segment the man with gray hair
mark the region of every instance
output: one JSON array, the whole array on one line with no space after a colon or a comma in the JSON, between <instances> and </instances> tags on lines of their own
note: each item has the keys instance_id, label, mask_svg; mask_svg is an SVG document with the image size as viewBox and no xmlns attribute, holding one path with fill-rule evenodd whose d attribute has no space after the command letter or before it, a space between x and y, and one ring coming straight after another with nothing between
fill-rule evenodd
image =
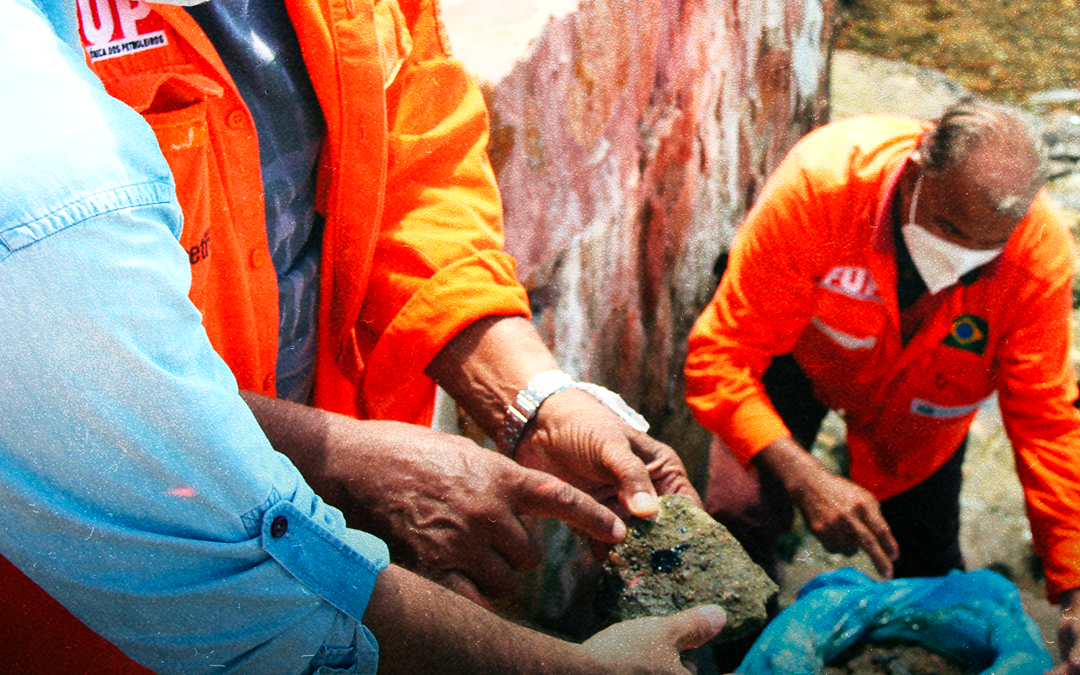
<instances>
[{"instance_id":1,"label":"man with gray hair","mask_svg":"<svg viewBox=\"0 0 1080 675\"><path fill-rule=\"evenodd\" d=\"M800 141L770 178L735 240L719 289L691 332L687 370L687 398L698 420L714 433L706 505L767 569L776 570L775 539L791 526L795 505L826 549L851 555L862 548L883 577L940 575L965 566L959 543L959 496L967 434L976 410L996 392L1025 493L1035 548L1045 567L1048 596L1064 606L1060 646L1067 661L1060 672L1080 673L1080 649L1074 649L1080 623L1080 412L1073 405L1079 395L1070 359L1073 240L1044 191L1046 151L1031 124L1016 110L981 100L967 98L950 107L936 123L883 115L863 116L826 125ZM840 411L846 423L850 465L845 477L835 475L808 453L828 409Z\"/></svg>"}]
</instances>

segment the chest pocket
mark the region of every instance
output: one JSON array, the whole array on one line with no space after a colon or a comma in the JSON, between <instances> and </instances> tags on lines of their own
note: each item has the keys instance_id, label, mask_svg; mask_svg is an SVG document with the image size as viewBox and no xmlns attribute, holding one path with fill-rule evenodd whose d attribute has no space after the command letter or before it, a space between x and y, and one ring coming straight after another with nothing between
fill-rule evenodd
<instances>
[{"instance_id":1,"label":"chest pocket","mask_svg":"<svg viewBox=\"0 0 1080 675\"><path fill-rule=\"evenodd\" d=\"M388 88L393 82L402 65L411 52L412 43L403 14L396 0L381 0L374 5L375 28L383 77L384 89Z\"/></svg>"},{"instance_id":2,"label":"chest pocket","mask_svg":"<svg viewBox=\"0 0 1080 675\"><path fill-rule=\"evenodd\" d=\"M195 276L200 278L206 265L201 265L209 256L211 209L211 156L209 139L208 106L205 100L196 100L186 105L164 107L163 112L145 112L144 117L156 135L161 150L171 168L178 187L178 196L185 215L185 226L180 240L187 253ZM215 82L198 75L192 75L193 82L171 77L163 86L169 89L178 87L195 88L205 97L220 97L224 91ZM203 287L197 278L194 288Z\"/></svg>"},{"instance_id":3,"label":"chest pocket","mask_svg":"<svg viewBox=\"0 0 1080 675\"><path fill-rule=\"evenodd\" d=\"M972 314L960 314L951 319L948 333L937 342L912 374L912 391L918 391L925 404L918 410L918 401L913 403L912 413L935 417L947 417L950 409L956 407L958 415L968 406L976 406L989 395L995 383L997 366L991 326L980 317Z\"/></svg>"},{"instance_id":4,"label":"chest pocket","mask_svg":"<svg viewBox=\"0 0 1080 675\"><path fill-rule=\"evenodd\" d=\"M208 100L222 97L225 89L208 77L178 67L170 71L146 74L118 81L115 89L122 90L125 102L141 112L155 134L161 151L172 171L177 187L177 196L184 213L184 225L180 242L188 255L193 274L192 299L203 308L202 292L207 282L206 262L210 255L211 196L216 168L211 161L211 150Z\"/></svg>"}]
</instances>

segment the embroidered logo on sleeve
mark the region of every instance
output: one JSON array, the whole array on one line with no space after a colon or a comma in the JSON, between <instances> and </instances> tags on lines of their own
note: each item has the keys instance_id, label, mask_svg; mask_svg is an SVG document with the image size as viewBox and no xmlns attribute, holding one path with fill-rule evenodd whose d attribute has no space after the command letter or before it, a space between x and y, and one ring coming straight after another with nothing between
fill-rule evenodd
<instances>
[{"instance_id":1,"label":"embroidered logo on sleeve","mask_svg":"<svg viewBox=\"0 0 1080 675\"><path fill-rule=\"evenodd\" d=\"M820 282L820 286L852 298L863 300L882 301L877 283L869 270L863 267L847 266L839 266L831 269Z\"/></svg>"},{"instance_id":2,"label":"embroidered logo on sleeve","mask_svg":"<svg viewBox=\"0 0 1080 675\"><path fill-rule=\"evenodd\" d=\"M945 345L971 352L982 356L986 348L988 336L988 324L984 319L970 314L964 314L953 319L950 332L941 343Z\"/></svg>"},{"instance_id":3,"label":"embroidered logo on sleeve","mask_svg":"<svg viewBox=\"0 0 1080 675\"><path fill-rule=\"evenodd\" d=\"M77 4L83 44L92 62L165 46L167 42L163 19L151 10L151 6L142 0L77 0Z\"/></svg>"}]
</instances>

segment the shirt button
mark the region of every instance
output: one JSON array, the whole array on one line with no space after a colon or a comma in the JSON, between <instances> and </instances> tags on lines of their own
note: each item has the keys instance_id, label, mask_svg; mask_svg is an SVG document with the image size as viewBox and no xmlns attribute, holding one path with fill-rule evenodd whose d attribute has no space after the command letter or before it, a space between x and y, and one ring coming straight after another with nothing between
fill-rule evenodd
<instances>
[{"instance_id":1,"label":"shirt button","mask_svg":"<svg viewBox=\"0 0 1080 675\"><path fill-rule=\"evenodd\" d=\"M231 111L226 118L226 122L227 126L233 129L239 129L245 127L247 122L247 116L243 109L238 108Z\"/></svg>"},{"instance_id":2,"label":"shirt button","mask_svg":"<svg viewBox=\"0 0 1080 675\"><path fill-rule=\"evenodd\" d=\"M286 533L288 529L288 521L286 517L279 515L273 519L270 528L270 533L273 538L277 539L283 537Z\"/></svg>"},{"instance_id":3,"label":"shirt button","mask_svg":"<svg viewBox=\"0 0 1080 675\"><path fill-rule=\"evenodd\" d=\"M264 267L269 261L269 253L264 249L258 248L252 250L250 254L250 263L253 268L260 269Z\"/></svg>"}]
</instances>

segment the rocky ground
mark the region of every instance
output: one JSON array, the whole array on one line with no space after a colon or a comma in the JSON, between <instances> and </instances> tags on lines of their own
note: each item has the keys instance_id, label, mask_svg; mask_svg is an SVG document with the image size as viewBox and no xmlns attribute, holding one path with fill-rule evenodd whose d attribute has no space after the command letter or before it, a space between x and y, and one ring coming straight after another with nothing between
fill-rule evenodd
<instances>
[{"instance_id":1,"label":"rocky ground","mask_svg":"<svg viewBox=\"0 0 1080 675\"><path fill-rule=\"evenodd\" d=\"M836 40L837 48L858 51L943 72L971 91L1000 101L1024 103L1033 95L1050 90L1076 87L1080 71L1080 4L1075 0L840 0L841 25Z\"/></svg>"}]
</instances>

